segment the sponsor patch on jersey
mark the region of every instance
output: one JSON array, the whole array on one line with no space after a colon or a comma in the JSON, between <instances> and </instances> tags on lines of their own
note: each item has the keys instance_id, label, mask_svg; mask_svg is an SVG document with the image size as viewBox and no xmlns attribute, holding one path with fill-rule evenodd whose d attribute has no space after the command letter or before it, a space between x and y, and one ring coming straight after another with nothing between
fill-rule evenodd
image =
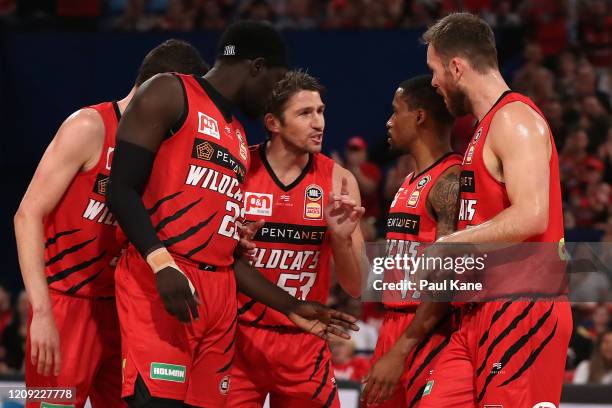
<instances>
[{"instance_id":1,"label":"sponsor patch on jersey","mask_svg":"<svg viewBox=\"0 0 612 408\"><path fill-rule=\"evenodd\" d=\"M198 132L212 137L216 139L220 140L220 135L219 131L218 122L213 118L201 112L198 112Z\"/></svg>"},{"instance_id":2,"label":"sponsor patch on jersey","mask_svg":"<svg viewBox=\"0 0 612 408\"><path fill-rule=\"evenodd\" d=\"M399 213L395 214L390 214L387 220L387 232L394 232L406 234L418 235L420 227L420 216L415 214Z\"/></svg>"},{"instance_id":3,"label":"sponsor patch on jersey","mask_svg":"<svg viewBox=\"0 0 612 408\"><path fill-rule=\"evenodd\" d=\"M228 393L230 386L230 377L231 376L227 375L223 377L219 385L219 392L224 395Z\"/></svg>"},{"instance_id":4,"label":"sponsor patch on jersey","mask_svg":"<svg viewBox=\"0 0 612 408\"><path fill-rule=\"evenodd\" d=\"M110 147L107 149L106 160L106 164L105 166L107 170L111 170L111 166L113 155L115 149L114 147Z\"/></svg>"},{"instance_id":5,"label":"sponsor patch on jersey","mask_svg":"<svg viewBox=\"0 0 612 408\"><path fill-rule=\"evenodd\" d=\"M422 178L421 178L417 184L417 188L420 189L424 188L431 179L431 175L427 175Z\"/></svg>"},{"instance_id":6,"label":"sponsor patch on jersey","mask_svg":"<svg viewBox=\"0 0 612 408\"><path fill-rule=\"evenodd\" d=\"M236 136L239 142L239 153L241 157L243 160L247 160L247 146L241 133L239 129L236 129Z\"/></svg>"},{"instance_id":7,"label":"sponsor patch on jersey","mask_svg":"<svg viewBox=\"0 0 612 408\"><path fill-rule=\"evenodd\" d=\"M318 226L280 223L266 222L256 233L254 240L261 242L274 243L284 243L296 245L321 245L324 239L327 228L326 226Z\"/></svg>"},{"instance_id":8,"label":"sponsor patch on jersey","mask_svg":"<svg viewBox=\"0 0 612 408\"><path fill-rule=\"evenodd\" d=\"M426 383L422 396L426 396L430 394L432 390L434 384L434 380L431 380Z\"/></svg>"},{"instance_id":9,"label":"sponsor patch on jersey","mask_svg":"<svg viewBox=\"0 0 612 408\"><path fill-rule=\"evenodd\" d=\"M464 170L460 174L460 192L475 193L475 182L474 171Z\"/></svg>"},{"instance_id":10,"label":"sponsor patch on jersey","mask_svg":"<svg viewBox=\"0 0 612 408\"><path fill-rule=\"evenodd\" d=\"M315 184L312 184L305 188L304 211L304 218L309 220L322 219L323 217L323 190L320 186Z\"/></svg>"},{"instance_id":11,"label":"sponsor patch on jersey","mask_svg":"<svg viewBox=\"0 0 612 408\"><path fill-rule=\"evenodd\" d=\"M243 182L246 174L246 168L239 159L235 157L224 147L215 143L203 139L195 138L192 150L192 157L199 160L212 162L232 171L236 174L236 178L241 182Z\"/></svg>"},{"instance_id":12,"label":"sponsor patch on jersey","mask_svg":"<svg viewBox=\"0 0 612 408\"><path fill-rule=\"evenodd\" d=\"M410 207L415 208L418 204L420 196L420 190L416 190L412 192L407 201L407 207Z\"/></svg>"},{"instance_id":13,"label":"sponsor patch on jersey","mask_svg":"<svg viewBox=\"0 0 612 408\"><path fill-rule=\"evenodd\" d=\"M205 142L201 143L196 146L195 151L196 157L202 160L210 161L214 152L214 148L212 146L209 142L203 141Z\"/></svg>"},{"instance_id":14,"label":"sponsor patch on jersey","mask_svg":"<svg viewBox=\"0 0 612 408\"><path fill-rule=\"evenodd\" d=\"M152 362L150 366L150 378L153 379L166 381L179 382L184 383L186 379L186 367L182 365L178 365L155 362Z\"/></svg>"},{"instance_id":15,"label":"sponsor patch on jersey","mask_svg":"<svg viewBox=\"0 0 612 408\"><path fill-rule=\"evenodd\" d=\"M463 164L471 164L473 157L475 149L473 145L470 145L469 149L468 150L465 155Z\"/></svg>"},{"instance_id":16,"label":"sponsor patch on jersey","mask_svg":"<svg viewBox=\"0 0 612 408\"><path fill-rule=\"evenodd\" d=\"M245 214L251 215L266 216L272 216L273 199L273 195L269 194L254 192L245 192Z\"/></svg>"},{"instance_id":17,"label":"sponsor patch on jersey","mask_svg":"<svg viewBox=\"0 0 612 408\"><path fill-rule=\"evenodd\" d=\"M108 181L109 180L109 176L99 173L96 178L94 185L93 192L103 196L106 194Z\"/></svg>"},{"instance_id":18,"label":"sponsor patch on jersey","mask_svg":"<svg viewBox=\"0 0 612 408\"><path fill-rule=\"evenodd\" d=\"M480 139L483 129L481 126L476 133L473 139L473 143L475 144Z\"/></svg>"}]
</instances>

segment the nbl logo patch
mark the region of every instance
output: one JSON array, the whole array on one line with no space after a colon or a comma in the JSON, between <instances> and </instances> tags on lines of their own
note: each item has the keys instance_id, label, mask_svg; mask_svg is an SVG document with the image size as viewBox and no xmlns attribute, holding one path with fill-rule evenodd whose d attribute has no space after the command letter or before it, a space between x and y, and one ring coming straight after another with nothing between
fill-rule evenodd
<instances>
[{"instance_id":1,"label":"nbl logo patch","mask_svg":"<svg viewBox=\"0 0 612 408\"><path fill-rule=\"evenodd\" d=\"M103 196L106 194L107 190L107 185L109 180L109 176L99 173L96 178L96 180L94 184L93 192Z\"/></svg>"},{"instance_id":2,"label":"nbl logo patch","mask_svg":"<svg viewBox=\"0 0 612 408\"><path fill-rule=\"evenodd\" d=\"M224 395L228 393L230 386L230 377L229 375L225 375L227 376L223 377L219 385L219 392Z\"/></svg>"},{"instance_id":3,"label":"nbl logo patch","mask_svg":"<svg viewBox=\"0 0 612 408\"><path fill-rule=\"evenodd\" d=\"M315 184L312 184L307 187L305 191L304 208L304 218L309 220L322 219L323 215L323 189L319 186Z\"/></svg>"},{"instance_id":4,"label":"nbl logo patch","mask_svg":"<svg viewBox=\"0 0 612 408\"><path fill-rule=\"evenodd\" d=\"M417 189L421 189L426 186L429 181L431 180L431 176L430 175L426 175L426 176L420 179L417 185Z\"/></svg>"}]
</instances>

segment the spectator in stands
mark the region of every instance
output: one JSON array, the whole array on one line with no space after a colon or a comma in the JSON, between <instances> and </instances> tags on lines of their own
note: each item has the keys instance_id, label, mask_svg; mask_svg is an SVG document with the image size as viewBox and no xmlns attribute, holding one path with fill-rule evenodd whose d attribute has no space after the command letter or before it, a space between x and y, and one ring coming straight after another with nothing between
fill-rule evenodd
<instances>
[{"instance_id":1,"label":"spectator in stands","mask_svg":"<svg viewBox=\"0 0 612 408\"><path fill-rule=\"evenodd\" d=\"M581 18L579 32L579 39L588 56L589 60L597 70L604 69L612 65L612 11L609 0L590 0L582 3L586 6L581 14Z\"/></svg>"},{"instance_id":2,"label":"spectator in stands","mask_svg":"<svg viewBox=\"0 0 612 408\"><path fill-rule=\"evenodd\" d=\"M598 156L605 166L604 177L604 181L612 184L612 126L610 126L607 131L607 134L605 142L601 144L598 150Z\"/></svg>"},{"instance_id":3,"label":"spectator in stands","mask_svg":"<svg viewBox=\"0 0 612 408\"><path fill-rule=\"evenodd\" d=\"M3 360L0 364L0 372L7 373L15 373L24 371L24 363L26 338L29 308L29 301L26 292L22 291L19 295L17 305L17 310L10 324L6 329L1 338L1 348L5 350L5 356Z\"/></svg>"},{"instance_id":4,"label":"spectator in stands","mask_svg":"<svg viewBox=\"0 0 612 408\"><path fill-rule=\"evenodd\" d=\"M564 192L564 198L566 201L572 191L579 187L580 181L577 176L583 174L585 160L588 156L587 149L589 142L588 136L585 130L580 128L575 128L569 133L565 142L559 158L560 175Z\"/></svg>"},{"instance_id":5,"label":"spectator in stands","mask_svg":"<svg viewBox=\"0 0 612 408\"><path fill-rule=\"evenodd\" d=\"M370 362L368 358L359 356L355 356L355 345L353 341L337 337L332 337L329 341L330 350L332 355L332 363L334 370L334 375L337 380L346 380L350 381L361 382L365 375L367 374L370 367Z\"/></svg>"},{"instance_id":6,"label":"spectator in stands","mask_svg":"<svg viewBox=\"0 0 612 408\"><path fill-rule=\"evenodd\" d=\"M414 157L409 154L404 154L398 158L395 164L388 172L386 177L383 195L386 201L392 201L408 174L414 171L415 167Z\"/></svg>"},{"instance_id":7,"label":"spectator in stands","mask_svg":"<svg viewBox=\"0 0 612 408\"><path fill-rule=\"evenodd\" d=\"M285 13L279 18L278 27L281 29L288 29L303 30L316 28L317 22L315 18L313 18L313 5L311 0L289 0L286 5Z\"/></svg>"},{"instance_id":8,"label":"spectator in stands","mask_svg":"<svg viewBox=\"0 0 612 408\"><path fill-rule=\"evenodd\" d=\"M243 0L240 4L238 8L238 14L242 20L243 19L262 21L268 21L272 22L276 20L275 19L274 11L271 5L268 1L264 0Z\"/></svg>"},{"instance_id":9,"label":"spectator in stands","mask_svg":"<svg viewBox=\"0 0 612 408\"><path fill-rule=\"evenodd\" d=\"M198 27L205 30L223 30L227 25L227 19L224 17L221 6L217 0L203 0L200 4L200 13Z\"/></svg>"},{"instance_id":10,"label":"spectator in stands","mask_svg":"<svg viewBox=\"0 0 612 408\"><path fill-rule=\"evenodd\" d=\"M534 82L537 80L536 75L538 71L545 69L542 65L542 58L541 48L539 44L535 42L531 42L526 45L523 53L524 63L522 67L515 73L512 85L512 89L518 92L527 93L532 87Z\"/></svg>"},{"instance_id":11,"label":"spectator in stands","mask_svg":"<svg viewBox=\"0 0 612 408\"><path fill-rule=\"evenodd\" d=\"M11 295L7 288L5 284L0 282L0 338L9 324L13 318L13 310L11 306Z\"/></svg>"},{"instance_id":12,"label":"spectator in stands","mask_svg":"<svg viewBox=\"0 0 612 408\"><path fill-rule=\"evenodd\" d=\"M378 337L378 330L362 320L362 305L360 300L351 297L344 293L336 299L340 303L332 307L356 317L358 320L355 324L359 327L359 331L350 334L351 336L357 351L373 351Z\"/></svg>"},{"instance_id":13,"label":"spectator in stands","mask_svg":"<svg viewBox=\"0 0 612 408\"><path fill-rule=\"evenodd\" d=\"M612 330L612 319L610 315L610 311L605 303L600 303L602 304L597 305L592 314L592 326L590 329L590 333L593 339L599 338L608 331Z\"/></svg>"},{"instance_id":14,"label":"spectator in stands","mask_svg":"<svg viewBox=\"0 0 612 408\"><path fill-rule=\"evenodd\" d=\"M115 28L119 30L125 30L146 31L151 29L155 24L155 20L145 14L146 4L146 0L127 0L127 4L123 15L117 19L114 25Z\"/></svg>"},{"instance_id":15,"label":"spectator in stands","mask_svg":"<svg viewBox=\"0 0 612 408\"><path fill-rule=\"evenodd\" d=\"M195 1L193 0L168 0L168 7L166 13L157 24L156 27L162 30L171 31L192 31L195 25L195 19L197 11Z\"/></svg>"},{"instance_id":16,"label":"spectator in stands","mask_svg":"<svg viewBox=\"0 0 612 408\"><path fill-rule=\"evenodd\" d=\"M366 219L370 217L378 218L381 214L379 188L382 176L380 169L376 164L368 161L367 145L364 139L359 136L353 136L347 143L345 151L345 166L356 178L361 194L362 205L367 210L362 218Z\"/></svg>"},{"instance_id":17,"label":"spectator in stands","mask_svg":"<svg viewBox=\"0 0 612 408\"><path fill-rule=\"evenodd\" d=\"M586 360L580 363L576 369L573 381L574 384L612 384L612 330L609 330L600 335L590 360Z\"/></svg>"}]
</instances>

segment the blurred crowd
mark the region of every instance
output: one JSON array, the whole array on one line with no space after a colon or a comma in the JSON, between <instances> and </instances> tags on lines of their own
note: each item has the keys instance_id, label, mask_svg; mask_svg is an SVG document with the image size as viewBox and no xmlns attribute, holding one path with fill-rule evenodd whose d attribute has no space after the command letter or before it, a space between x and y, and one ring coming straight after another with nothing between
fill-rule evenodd
<instances>
[{"instance_id":1,"label":"blurred crowd","mask_svg":"<svg viewBox=\"0 0 612 408\"><path fill-rule=\"evenodd\" d=\"M22 22L59 18L64 25L71 22L98 20L103 27L130 30L162 30L185 31L197 29L222 29L230 22L237 19L268 20L283 29L307 30L312 29L389 29L423 27L452 11L465 10L482 15L495 29L518 33L527 31L542 44L544 55L550 55L563 50L566 46L580 37L590 46L594 46L593 52L606 52L601 46L606 40L602 32L610 31L609 0L540 0L536 1L518 0L0 0L0 16L11 16ZM606 55L600 55L600 62L604 62Z\"/></svg>"}]
</instances>

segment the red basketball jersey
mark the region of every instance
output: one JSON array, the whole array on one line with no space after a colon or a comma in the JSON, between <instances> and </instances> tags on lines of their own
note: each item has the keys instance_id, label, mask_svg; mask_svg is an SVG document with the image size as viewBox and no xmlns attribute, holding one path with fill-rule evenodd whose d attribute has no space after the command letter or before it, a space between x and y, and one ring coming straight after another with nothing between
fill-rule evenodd
<instances>
[{"instance_id":1,"label":"red basketball jersey","mask_svg":"<svg viewBox=\"0 0 612 408\"><path fill-rule=\"evenodd\" d=\"M458 226L459 230L480 224L492 218L504 209L510 206L505 184L495 179L489 172L485 166L482 153L491 123L497 111L509 103L518 102L526 104L544 118L543 114L531 99L518 93L508 91L502 96L478 124L463 158L463 170L461 174L461 191L460 210ZM549 162L549 220L547 230L542 234L529 238L529 242L559 242L563 237L563 217L559 173L558 156L553 137L551 132L552 153Z\"/></svg>"},{"instance_id":2,"label":"red basketball jersey","mask_svg":"<svg viewBox=\"0 0 612 408\"><path fill-rule=\"evenodd\" d=\"M549 206L548 225L546 231L541 234L531 237L525 242L542 243L555 243L559 245L528 244L495 251L495 258L489 258L486 264L486 272L481 279L486 290L486 298L494 298L535 293L556 295L566 292L567 278L565 272L563 239L564 233L560 182L557 150L551 133L550 139L552 148L549 164ZM492 218L510 205L505 184L495 179L484 165L483 150L491 123L497 111L507 104L517 102L526 104L544 118L543 114L531 100L523 95L508 90L496 103L478 124L463 159L463 167L460 179L460 209L458 226L459 230L478 225ZM514 259L513 263L508 263L509 259Z\"/></svg>"},{"instance_id":3,"label":"red basketball jersey","mask_svg":"<svg viewBox=\"0 0 612 408\"><path fill-rule=\"evenodd\" d=\"M387 256L393 257L397 256L411 258L418 257L422 252L421 245L436 241L437 224L427 207L428 195L440 176L451 167L461 164L461 157L458 153L449 152L441 157L429 167L417 175L413 173L409 174L395 196L391 204L387 221ZM393 308L419 305L417 300L411 300L411 294L406 291L386 291L383 296L384 306ZM404 279L410 280L410 275L406 276L404 271L398 270L385 272L385 282L399 282Z\"/></svg>"},{"instance_id":4,"label":"red basketball jersey","mask_svg":"<svg viewBox=\"0 0 612 408\"><path fill-rule=\"evenodd\" d=\"M120 116L120 112L116 102L107 102L88 107L96 110L102 118L105 130L103 147L97 164L90 170L78 173L72 181L61 200L50 214L44 219L45 251L45 269L49 288L69 294L93 298L114 296L114 266L119 249L115 235L116 222L106 205L105 195L111 167L112 157L115 146L115 136Z\"/></svg>"},{"instance_id":5,"label":"red basketball jersey","mask_svg":"<svg viewBox=\"0 0 612 408\"><path fill-rule=\"evenodd\" d=\"M175 256L198 265L203 269L214 269L220 266L227 266L233 264L233 253L238 240L238 226L244 215L242 187L249 161L249 151L242 125L235 116L225 117L220 107L216 105L209 92L214 92L203 78L188 75L176 74L184 86L188 110L185 122L176 133L161 144L156 157L149 180L142 197L158 236L169 251Z\"/></svg>"},{"instance_id":6,"label":"red basketball jersey","mask_svg":"<svg viewBox=\"0 0 612 408\"><path fill-rule=\"evenodd\" d=\"M253 265L268 279L294 296L304 300L311 300L325 303L328 297L330 276L329 269L331 250L326 232L327 226L324 216L324 210L327 198L332 190L334 161L321 154L314 154L310 156L308 163L299 177L288 186L284 186L277 178L266 159L265 144L252 147L252 161L245 187L245 216L248 221L264 219L265 223L254 238L257 248ZM244 323L261 326L293 325L285 316L239 293L239 320Z\"/></svg>"}]
</instances>

